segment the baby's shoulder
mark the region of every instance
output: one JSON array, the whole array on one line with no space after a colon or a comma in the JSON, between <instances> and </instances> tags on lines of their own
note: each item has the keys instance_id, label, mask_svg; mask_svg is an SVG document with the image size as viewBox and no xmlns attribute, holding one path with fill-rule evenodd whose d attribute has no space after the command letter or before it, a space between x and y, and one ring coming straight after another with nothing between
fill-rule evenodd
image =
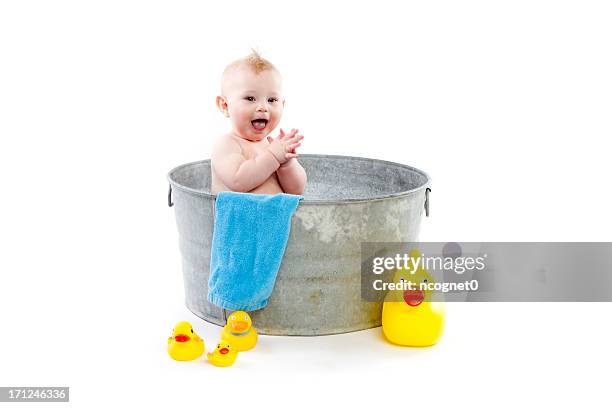
<instances>
[{"instance_id":1,"label":"baby's shoulder","mask_svg":"<svg viewBox=\"0 0 612 408\"><path fill-rule=\"evenodd\" d=\"M239 142L232 134L228 133L229 134L224 134L216 138L213 143L212 151L212 155L215 156L225 155L229 154L236 153L242 154L242 150L241 146Z\"/></svg>"}]
</instances>

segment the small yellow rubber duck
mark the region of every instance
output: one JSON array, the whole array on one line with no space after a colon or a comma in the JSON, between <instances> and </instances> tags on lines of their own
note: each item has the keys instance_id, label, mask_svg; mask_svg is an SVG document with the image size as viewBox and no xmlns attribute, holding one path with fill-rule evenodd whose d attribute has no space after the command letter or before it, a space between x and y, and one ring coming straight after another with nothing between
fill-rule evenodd
<instances>
[{"instance_id":1,"label":"small yellow rubber duck","mask_svg":"<svg viewBox=\"0 0 612 408\"><path fill-rule=\"evenodd\" d=\"M226 324L221 334L221 338L233 345L236 350L241 352L250 350L256 346L258 336L257 330L252 325L252 321L248 313L241 311L235 311L229 316Z\"/></svg>"},{"instance_id":2,"label":"small yellow rubber duck","mask_svg":"<svg viewBox=\"0 0 612 408\"><path fill-rule=\"evenodd\" d=\"M210 363L218 367L227 367L233 365L237 357L238 353L232 346L229 342L222 341L217 344L217 346L213 352L207 354L208 359Z\"/></svg>"},{"instance_id":3,"label":"small yellow rubber duck","mask_svg":"<svg viewBox=\"0 0 612 408\"><path fill-rule=\"evenodd\" d=\"M195 333L190 323L185 321L177 323L174 328L172 336L168 338L168 347L167 345L168 354L174 359L180 361L190 361L198 358L204 353L205 347L203 339L199 337L197 333Z\"/></svg>"},{"instance_id":4,"label":"small yellow rubber duck","mask_svg":"<svg viewBox=\"0 0 612 408\"><path fill-rule=\"evenodd\" d=\"M432 291L417 289L421 283L434 283L433 277L425 271L422 266L418 266L414 275L408 270L398 270L394 277L394 283L407 282L413 282L416 286L416 290L390 290L385 297L382 313L382 327L384 335L390 342L405 346L425 347L436 344L443 334L446 310L444 302L432 302ZM414 260L421 256L419 250L414 250L409 254Z\"/></svg>"}]
</instances>

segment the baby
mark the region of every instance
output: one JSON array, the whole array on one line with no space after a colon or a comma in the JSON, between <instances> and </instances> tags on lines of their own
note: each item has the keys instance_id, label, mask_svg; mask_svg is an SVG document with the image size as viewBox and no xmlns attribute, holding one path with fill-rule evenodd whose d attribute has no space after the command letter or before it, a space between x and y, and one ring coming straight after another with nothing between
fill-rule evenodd
<instances>
[{"instance_id":1,"label":"baby","mask_svg":"<svg viewBox=\"0 0 612 408\"><path fill-rule=\"evenodd\" d=\"M224 70L221 83L221 95L216 98L217 107L231 122L233 130L217 139L213 147L211 164L212 176L211 190L213 194L223 191L246 192L264 194L276 194L282 192L299 195L303 194L307 178L303 167L298 163L296 150L303 138L295 128L286 133L281 129L278 136L274 139L268 135L277 127L281 118L284 105L280 73L271 63L254 52L249 56L231 63Z\"/></svg>"}]
</instances>

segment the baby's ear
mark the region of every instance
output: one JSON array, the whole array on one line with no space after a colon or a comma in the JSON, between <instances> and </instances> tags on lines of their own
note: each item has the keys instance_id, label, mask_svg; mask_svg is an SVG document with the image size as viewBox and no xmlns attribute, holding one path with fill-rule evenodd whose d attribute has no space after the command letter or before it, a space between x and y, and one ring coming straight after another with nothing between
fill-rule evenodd
<instances>
[{"instance_id":1,"label":"baby's ear","mask_svg":"<svg viewBox=\"0 0 612 408\"><path fill-rule=\"evenodd\" d=\"M227 117L229 117L228 107L227 100L222 96L217 96L216 100L216 104L218 108L223 115Z\"/></svg>"}]
</instances>

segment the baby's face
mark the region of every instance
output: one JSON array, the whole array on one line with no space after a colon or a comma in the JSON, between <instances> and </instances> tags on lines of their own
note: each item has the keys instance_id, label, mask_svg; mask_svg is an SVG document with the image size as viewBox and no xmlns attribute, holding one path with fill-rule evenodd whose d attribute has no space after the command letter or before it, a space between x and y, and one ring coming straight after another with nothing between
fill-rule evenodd
<instances>
[{"instance_id":1,"label":"baby's face","mask_svg":"<svg viewBox=\"0 0 612 408\"><path fill-rule=\"evenodd\" d=\"M246 140L255 141L260 141L276 128L282 115L284 102L282 95L281 77L276 70L266 70L256 74L248 67L238 67L224 78L223 90L226 106L220 106L221 110L230 118L235 133Z\"/></svg>"}]
</instances>

